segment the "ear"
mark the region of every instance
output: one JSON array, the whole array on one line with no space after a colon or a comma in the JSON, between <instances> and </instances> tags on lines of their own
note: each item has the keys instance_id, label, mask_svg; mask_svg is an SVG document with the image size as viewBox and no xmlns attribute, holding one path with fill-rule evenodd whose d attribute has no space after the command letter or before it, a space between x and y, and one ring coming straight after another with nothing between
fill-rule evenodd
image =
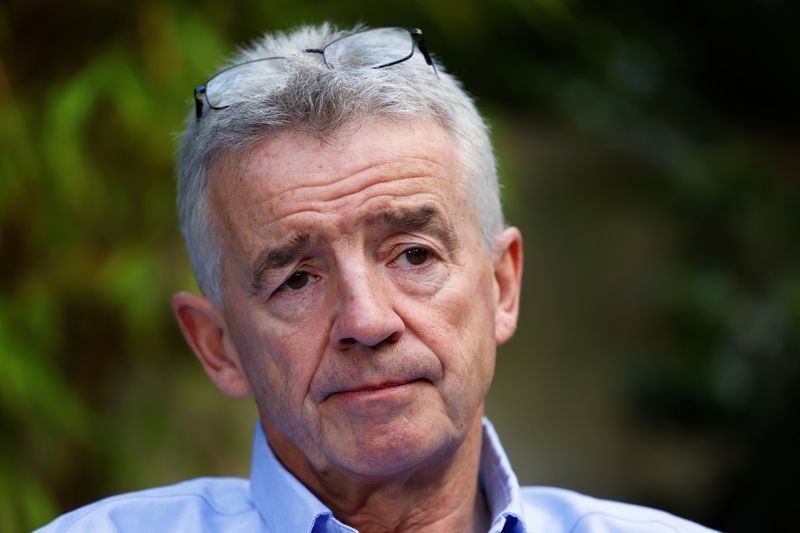
<instances>
[{"instance_id":1,"label":"ear","mask_svg":"<svg viewBox=\"0 0 800 533\"><path fill-rule=\"evenodd\" d=\"M250 391L248 383L240 363L239 356L228 334L226 325L222 314L207 298L189 293L182 292L174 295L172 301L173 310L181 330L187 342L201 363L208 376L224 394L237 397L246 396Z\"/></svg>"},{"instance_id":2,"label":"ear","mask_svg":"<svg viewBox=\"0 0 800 533\"><path fill-rule=\"evenodd\" d=\"M496 241L496 257L494 268L496 301L495 306L495 327L496 343L499 345L507 341L513 334L516 329L519 305L523 259L522 238L520 231L514 227L509 227L502 232Z\"/></svg>"}]
</instances>

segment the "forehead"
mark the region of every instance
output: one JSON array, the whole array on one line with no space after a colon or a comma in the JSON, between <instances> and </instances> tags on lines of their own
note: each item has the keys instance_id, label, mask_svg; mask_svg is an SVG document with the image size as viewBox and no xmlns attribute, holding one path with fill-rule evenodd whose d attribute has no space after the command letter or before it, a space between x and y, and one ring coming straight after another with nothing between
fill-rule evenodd
<instances>
[{"instance_id":1,"label":"forehead","mask_svg":"<svg viewBox=\"0 0 800 533\"><path fill-rule=\"evenodd\" d=\"M244 154L224 160L212 170L209 193L215 217L228 238L241 236L242 232L258 234L278 226L288 226L322 217L334 224L336 218L345 222L359 211L365 216L371 210L398 204L420 202L432 203L443 212L456 216L464 211L465 204L460 193L459 166L451 137L444 128L433 122L386 120L370 123L352 124L325 137L293 132L278 133Z\"/></svg>"}]
</instances>

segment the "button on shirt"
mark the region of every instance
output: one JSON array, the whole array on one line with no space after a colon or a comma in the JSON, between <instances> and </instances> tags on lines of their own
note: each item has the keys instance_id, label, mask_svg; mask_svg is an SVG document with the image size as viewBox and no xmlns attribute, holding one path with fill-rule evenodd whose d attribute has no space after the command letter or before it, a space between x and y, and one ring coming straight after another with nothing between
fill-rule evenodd
<instances>
[{"instance_id":1,"label":"button on shirt","mask_svg":"<svg viewBox=\"0 0 800 533\"><path fill-rule=\"evenodd\" d=\"M257 424L254 440L251 480L236 478L200 478L174 485L111 497L68 513L38 531L43 533L64 532L195 532L352 533L357 531L337 520L329 509L277 461L268 445L260 424ZM489 533L583 533L618 532L699 533L711 530L661 511L633 505L596 499L565 490L547 487L520 487L492 425L484 419L480 480L493 518Z\"/></svg>"}]
</instances>

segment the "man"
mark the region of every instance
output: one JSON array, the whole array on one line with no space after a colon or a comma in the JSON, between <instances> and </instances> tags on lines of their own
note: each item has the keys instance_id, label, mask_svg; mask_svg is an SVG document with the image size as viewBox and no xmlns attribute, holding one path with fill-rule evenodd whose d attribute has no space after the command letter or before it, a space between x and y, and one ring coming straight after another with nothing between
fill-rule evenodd
<instances>
[{"instance_id":1,"label":"man","mask_svg":"<svg viewBox=\"0 0 800 533\"><path fill-rule=\"evenodd\" d=\"M420 31L395 27L342 33L326 26L270 36L240 54L231 66L195 90L196 108L180 147L178 200L183 234L203 296L180 292L172 303L183 334L213 382L225 395L253 395L259 409L251 479L203 479L107 499L62 517L45 529L52 531L528 531L700 531L705 529L656 510L603 501L551 488L520 488L491 426L483 417L483 403L493 375L496 346L511 338L516 326L522 265L520 231L503 223L494 159L486 128L473 103L451 76L432 63Z\"/></svg>"}]
</instances>

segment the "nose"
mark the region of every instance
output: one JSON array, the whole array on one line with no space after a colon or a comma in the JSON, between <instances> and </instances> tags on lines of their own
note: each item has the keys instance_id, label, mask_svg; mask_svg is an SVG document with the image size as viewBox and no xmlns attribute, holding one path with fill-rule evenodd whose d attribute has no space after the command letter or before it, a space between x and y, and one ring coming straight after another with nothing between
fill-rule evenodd
<instances>
[{"instance_id":1,"label":"nose","mask_svg":"<svg viewBox=\"0 0 800 533\"><path fill-rule=\"evenodd\" d=\"M331 343L336 349L346 350L360 345L376 349L382 345L397 342L402 335L405 328L403 320L395 311L390 292L378 273L370 272L368 268L356 267L339 274L335 319L331 330Z\"/></svg>"}]
</instances>

